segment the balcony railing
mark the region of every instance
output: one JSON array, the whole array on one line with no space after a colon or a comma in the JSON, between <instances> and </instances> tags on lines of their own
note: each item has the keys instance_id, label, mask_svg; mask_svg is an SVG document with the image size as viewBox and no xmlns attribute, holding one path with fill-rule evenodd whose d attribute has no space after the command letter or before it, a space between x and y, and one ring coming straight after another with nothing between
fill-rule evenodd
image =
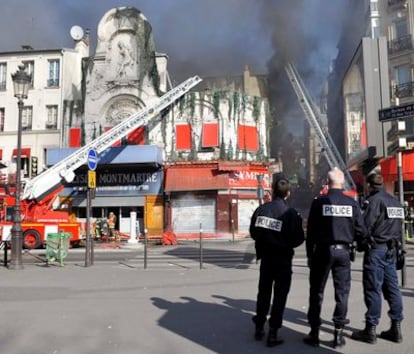
<instances>
[{"instance_id":1,"label":"balcony railing","mask_svg":"<svg viewBox=\"0 0 414 354\"><path fill-rule=\"evenodd\" d=\"M408 82L403 84L395 85L392 90L393 96L394 97L403 98L410 97L414 97L414 82Z\"/></svg>"},{"instance_id":2,"label":"balcony railing","mask_svg":"<svg viewBox=\"0 0 414 354\"><path fill-rule=\"evenodd\" d=\"M389 54L392 54L406 50L410 50L413 49L412 40L411 35L407 35L393 40L388 43L388 50Z\"/></svg>"}]
</instances>

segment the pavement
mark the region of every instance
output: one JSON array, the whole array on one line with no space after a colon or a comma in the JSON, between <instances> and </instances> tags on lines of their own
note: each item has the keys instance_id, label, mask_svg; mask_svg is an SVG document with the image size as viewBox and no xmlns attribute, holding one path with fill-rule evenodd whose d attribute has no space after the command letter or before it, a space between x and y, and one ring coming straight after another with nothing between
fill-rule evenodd
<instances>
[{"instance_id":1,"label":"pavement","mask_svg":"<svg viewBox=\"0 0 414 354\"><path fill-rule=\"evenodd\" d=\"M136 247L134 256L124 259L122 255L127 252L124 248L99 250L94 264L88 268L80 261L67 262L63 267L53 264L47 266L44 262L36 261L25 264L23 270L11 270L0 266L0 340L2 353L27 354L119 353L124 354L135 353L156 354L209 353L236 354L277 352L284 353L392 353L414 353L414 338L411 334L414 327L414 245L407 245L408 253L405 286L402 290L406 318L403 323L403 343L397 344L378 339L377 345L361 343L350 339L351 330L363 328L365 308L362 293L361 254L353 264L351 293L349 301L349 326L345 329L347 345L340 350L333 349L331 345L333 327L331 321L334 304L332 282L328 280L322 312L323 322L321 336L322 344L320 348L312 348L303 343L302 339L309 330L306 320L308 293L308 271L303 249L299 249L294 260L293 279L280 336L286 341L276 348L267 348L264 341L258 342L253 339L253 325L250 318L254 315L259 265L251 258L252 242L223 242L206 245L206 258L201 268L196 258L187 257L182 263L189 251L197 252L197 245L186 244L175 247L155 247L148 249L148 267L144 268L142 261L143 247ZM215 260L225 256L220 251L239 253L239 258L232 266ZM114 252L123 259L100 262L98 255L102 252ZM377 329L377 333L388 328L387 304L384 304L381 322Z\"/></svg>"}]
</instances>

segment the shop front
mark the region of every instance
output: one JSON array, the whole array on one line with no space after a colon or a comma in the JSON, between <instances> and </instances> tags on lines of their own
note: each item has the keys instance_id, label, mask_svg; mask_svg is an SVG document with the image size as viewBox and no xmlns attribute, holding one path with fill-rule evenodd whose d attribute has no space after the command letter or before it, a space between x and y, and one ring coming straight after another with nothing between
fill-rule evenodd
<instances>
[{"instance_id":1,"label":"shop front","mask_svg":"<svg viewBox=\"0 0 414 354\"><path fill-rule=\"evenodd\" d=\"M402 154L402 162L401 166L402 168L402 175L404 191L404 199L410 201L414 199L414 151L404 151ZM398 173L397 156L395 155L385 159L380 162L382 176L383 176L385 187L390 193L398 193Z\"/></svg>"},{"instance_id":2,"label":"shop front","mask_svg":"<svg viewBox=\"0 0 414 354\"><path fill-rule=\"evenodd\" d=\"M143 234L145 228L149 235L158 235L163 233L163 206L162 191L163 181L162 160L159 148L145 145L146 146L130 146L114 147L107 150L99 159L96 171L96 188L94 197L91 203L92 207L91 214L93 224L99 219L107 218L111 212L116 215L115 228L124 234L129 234L132 226L136 228L137 235ZM77 170L75 179L70 183L66 183L64 191L60 195L61 202L69 205L73 216L82 221L86 221L87 209L87 200L86 196L87 186L87 167L83 166ZM69 154L68 149L59 149L60 151L48 151L48 162L54 164ZM131 222L135 217L131 218L131 213L135 213L137 221L133 226Z\"/></svg>"},{"instance_id":3,"label":"shop front","mask_svg":"<svg viewBox=\"0 0 414 354\"><path fill-rule=\"evenodd\" d=\"M268 167L263 165L253 165L249 163L227 164L214 162L206 163L179 163L165 167L165 222L166 228L174 232L178 238L192 238L199 237L200 232L206 236L227 238L231 237L248 235L251 215L259 204L258 193L258 175L264 176L262 184L264 190L269 190L269 180Z\"/></svg>"}]
</instances>

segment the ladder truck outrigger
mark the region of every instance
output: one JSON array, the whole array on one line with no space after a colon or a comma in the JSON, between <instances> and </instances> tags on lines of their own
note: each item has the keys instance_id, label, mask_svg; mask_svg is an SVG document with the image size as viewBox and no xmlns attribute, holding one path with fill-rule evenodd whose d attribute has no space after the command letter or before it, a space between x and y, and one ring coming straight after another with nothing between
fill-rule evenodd
<instances>
[{"instance_id":1,"label":"ladder truck outrigger","mask_svg":"<svg viewBox=\"0 0 414 354\"><path fill-rule=\"evenodd\" d=\"M39 248L45 243L48 233L61 231L72 233L71 244L78 244L84 238L81 223L70 219L69 210L53 210L53 203L63 189L63 181L70 182L74 179L76 169L87 163L88 153L92 148L97 152L98 156L118 141L141 126L146 125L157 117L165 109L189 91L201 81L200 76L194 76L173 88L162 96L155 99L150 104L90 142L35 177L27 181L24 187L21 200L21 209L23 236L23 244L25 248ZM1 241L10 240L13 222L14 198L7 190L5 194L0 196L0 233Z\"/></svg>"},{"instance_id":2,"label":"ladder truck outrigger","mask_svg":"<svg viewBox=\"0 0 414 354\"><path fill-rule=\"evenodd\" d=\"M301 107L310 125L314 131L323 150L326 159L330 168L338 167L340 169L344 172L345 178L344 193L354 198L357 198L357 193L355 184L349 171L337 148L332 139L332 138L327 129L324 129L320 111L316 104L315 104L307 91L303 82L298 72L292 63L286 63L285 70L299 101Z\"/></svg>"}]
</instances>

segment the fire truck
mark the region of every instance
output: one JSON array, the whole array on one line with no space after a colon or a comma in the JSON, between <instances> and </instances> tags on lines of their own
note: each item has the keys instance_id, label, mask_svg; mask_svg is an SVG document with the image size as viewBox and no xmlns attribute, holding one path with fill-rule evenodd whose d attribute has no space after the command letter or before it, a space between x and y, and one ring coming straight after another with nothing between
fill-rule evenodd
<instances>
[{"instance_id":1,"label":"fire truck","mask_svg":"<svg viewBox=\"0 0 414 354\"><path fill-rule=\"evenodd\" d=\"M318 106L315 104L307 90L294 64L289 62L285 65L285 70L288 77L296 94L301 107L309 124L314 131L323 150L324 155L331 169L332 168L337 167L343 171L345 177L344 194L357 199L358 195L355 183L328 130L323 128L323 121ZM327 193L326 186L322 187L321 194Z\"/></svg>"},{"instance_id":2,"label":"fire truck","mask_svg":"<svg viewBox=\"0 0 414 354\"><path fill-rule=\"evenodd\" d=\"M21 199L21 222L23 233L23 246L29 249L38 248L44 245L48 234L61 231L71 233L71 245L79 244L85 237L85 228L83 224L77 221L75 216L71 216L69 205L60 202L58 197L63 188L63 181L70 182L74 179L76 169L87 163L89 151L93 149L97 152L98 156L115 143L138 128L146 125L150 122L160 118L160 112L176 101L201 81L200 77L194 76L175 87L162 96L158 97L142 110L134 114L70 155L33 178L25 182ZM0 190L0 233L1 241L9 241L11 237L11 230L13 225L15 200L14 196L16 192L15 187L4 185Z\"/></svg>"}]
</instances>

